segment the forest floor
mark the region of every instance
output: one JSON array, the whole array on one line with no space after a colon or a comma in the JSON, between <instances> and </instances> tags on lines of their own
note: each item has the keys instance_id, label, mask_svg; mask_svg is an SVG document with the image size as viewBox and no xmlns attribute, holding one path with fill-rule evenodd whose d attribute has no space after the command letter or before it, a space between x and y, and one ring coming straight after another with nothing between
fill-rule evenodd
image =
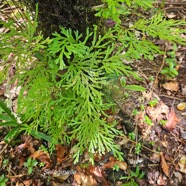
<instances>
[{"instance_id":1,"label":"forest floor","mask_svg":"<svg viewBox=\"0 0 186 186\"><path fill-rule=\"evenodd\" d=\"M46 143L31 136L27 135L20 135L14 143L8 144L4 143L4 137L7 132L7 128L0 127L0 186L2 175L8 178L7 185L26 186L45 186L49 185L58 186L94 186L98 185L103 186L117 186L121 185L130 186L150 186L185 186L186 184L186 47L182 46L177 46L174 56L159 55L152 61L136 61L133 67L140 75L144 79L139 84L145 87L147 91L143 93L128 92L129 96L124 98L117 92L113 98L117 104L118 108L115 112L109 111L108 123L115 120L118 122L117 128L123 131L124 136L121 137L117 136L115 142L121 146L121 150L124 154L124 161L119 161L114 158L111 153L107 153L100 159L95 155L95 165L88 164L89 155L85 153L81 158L80 163L74 165L71 155L74 149L68 146L62 145L57 145L54 153L50 156L46 150ZM165 4L164 10L168 20L170 18L179 19L185 19L186 11L186 1L170 1ZM165 67L167 57L176 60L177 65L178 75L174 78L166 78L160 73L164 65ZM35 165L30 165L31 173L28 175L28 169L25 165L29 157L35 160ZM6 85L1 85L0 90L0 98L7 99L6 90ZM170 52L174 50L173 46L168 43L164 43L164 51ZM15 103L14 107L16 106L16 87L12 87L11 94L15 94L12 98ZM132 84L139 83L134 80L130 80ZM160 45L161 41L155 41Z\"/></svg>"}]
</instances>

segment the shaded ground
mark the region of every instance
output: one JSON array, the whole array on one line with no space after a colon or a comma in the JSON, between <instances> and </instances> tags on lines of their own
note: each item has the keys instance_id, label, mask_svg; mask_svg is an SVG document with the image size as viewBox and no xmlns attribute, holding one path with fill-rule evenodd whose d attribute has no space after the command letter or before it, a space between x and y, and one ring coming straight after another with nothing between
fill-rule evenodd
<instances>
[{"instance_id":1,"label":"shaded ground","mask_svg":"<svg viewBox=\"0 0 186 186\"><path fill-rule=\"evenodd\" d=\"M154 61L140 61L135 63L134 69L138 71L143 80L140 84L146 87L147 91L142 94L140 93L130 92L131 97L123 96L122 90L114 93L113 97L118 106L116 113L109 111L108 123L114 120L118 121L118 129L123 130L124 137L116 137L116 143L120 144L124 155L124 161L120 162L113 158L112 154L108 153L100 159L95 154L95 166L87 164L89 158L86 152L81 159L81 163L74 165L71 156L73 149L69 147L60 145L56 146L56 150L51 156L46 152L47 144L43 141L35 139L30 136L20 135L14 143L6 145L3 138L9 129L0 127L0 175L4 174L9 179L6 185L33 185L37 186L44 185L61 185L68 186L72 185L77 186L81 185L85 186L100 185L108 186L109 185L120 185L131 182L127 185L135 185L135 183L141 186L157 186L161 185L172 186L186 186L186 108L185 104L186 100L186 58L185 47L179 46L175 55L178 65L177 67L179 74L176 78L166 78L161 73L161 68L165 63L166 56L157 56ZM164 9L168 18L174 18L176 19L185 18L185 3L178 1L167 1ZM37 160L38 164L33 169L33 171L29 176L27 167L23 165L29 157ZM1 98L7 98L6 91L6 85L2 85L0 93ZM13 102L12 106L14 111L15 104L16 92L15 89L11 98ZM172 51L173 47L166 42L164 50L168 51ZM136 83L131 78L130 83ZM144 177L140 174L144 172ZM140 169L139 174L138 172L138 166Z\"/></svg>"}]
</instances>

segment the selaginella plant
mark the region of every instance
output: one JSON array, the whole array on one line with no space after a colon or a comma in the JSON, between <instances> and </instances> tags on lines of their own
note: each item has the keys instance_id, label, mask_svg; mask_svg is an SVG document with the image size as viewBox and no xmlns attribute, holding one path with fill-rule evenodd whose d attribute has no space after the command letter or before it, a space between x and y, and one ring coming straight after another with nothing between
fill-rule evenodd
<instances>
[{"instance_id":1,"label":"selaginella plant","mask_svg":"<svg viewBox=\"0 0 186 186\"><path fill-rule=\"evenodd\" d=\"M28 22L24 23L26 29L22 32L13 24L8 23L4 25L10 29L10 32L2 36L0 40L3 47L4 55L13 52L16 57L16 65L17 71L16 75L22 88L18 100L18 108L17 113L23 122L28 124L26 130L29 134L32 131L43 131L51 137L50 149L52 151L57 143L67 143L74 142L74 157L76 163L86 149L92 155L96 153L102 155L111 150L115 156L122 159L122 154L120 151L119 146L114 143L114 137L123 134L115 128L116 123L107 123L106 118L107 118L106 111L115 103L106 101L104 90L111 86L111 77L120 77L133 76L137 78L137 73L133 71L131 67L124 63L129 61L144 58L152 61L154 54L162 54L160 47L155 45L149 38L158 38L172 42L177 42L184 45L184 40L179 35L185 31L177 27L186 25L185 21L165 20L161 14L154 15L148 20L141 18L137 21L130 24L123 24L123 16L127 16L138 8L146 10L153 7L152 1L148 0L144 1L134 0L104 0L102 5L92 8L98 11L96 15L107 21L107 19L113 20L115 25L108 29L95 25L92 32L88 27L84 35L74 30L61 27L59 33L53 33L53 37L44 39L42 34L36 34L37 19L31 20L27 15ZM136 89L136 86L128 86L126 81L123 88ZM8 41L12 42L11 46Z\"/></svg>"},{"instance_id":2,"label":"selaginella plant","mask_svg":"<svg viewBox=\"0 0 186 186\"><path fill-rule=\"evenodd\" d=\"M52 137L52 146L59 142L70 142L73 138L77 140L75 157L76 161L86 148L92 154L97 152L99 155L103 155L108 151L112 151L114 155L121 158L121 154L119 151L119 146L114 144L113 137L122 133L115 129L116 123L107 123L105 118L106 118L105 110L109 109L112 104L105 102L102 90L104 86L107 86L109 76L115 74L119 75L123 74L128 75L133 73L129 67L124 65L121 59L122 56L120 50L116 51L116 47L115 44L112 30L108 30L106 34L102 36L98 34L96 25L93 32L89 32L88 28L86 32L86 37L82 40L82 35L77 31L61 28L61 33L55 33L47 48L48 55L46 64L42 63L37 65L34 71L25 72L23 76L28 78L29 83L22 90L19 97L19 107L21 111L20 113L24 115L24 120L31 121L30 128L31 130L40 128ZM25 97L24 91L27 92ZM115 50L116 52L112 55Z\"/></svg>"}]
</instances>

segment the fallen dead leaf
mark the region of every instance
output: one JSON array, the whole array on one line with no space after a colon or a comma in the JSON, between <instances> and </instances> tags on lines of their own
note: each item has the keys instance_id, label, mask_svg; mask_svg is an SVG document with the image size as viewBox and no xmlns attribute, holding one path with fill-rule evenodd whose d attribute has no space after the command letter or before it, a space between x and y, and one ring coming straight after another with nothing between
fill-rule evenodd
<instances>
[{"instance_id":1,"label":"fallen dead leaf","mask_svg":"<svg viewBox=\"0 0 186 186\"><path fill-rule=\"evenodd\" d=\"M128 136L123 136L122 140L117 143L121 146L122 145L126 145L129 141L130 140L126 137Z\"/></svg>"},{"instance_id":2,"label":"fallen dead leaf","mask_svg":"<svg viewBox=\"0 0 186 186\"><path fill-rule=\"evenodd\" d=\"M176 127L176 125L179 121L179 119L177 117L175 112L173 108L172 107L170 112L166 123L163 127L168 130L171 131Z\"/></svg>"},{"instance_id":3,"label":"fallen dead leaf","mask_svg":"<svg viewBox=\"0 0 186 186\"><path fill-rule=\"evenodd\" d=\"M60 175L56 174L52 174L52 177L56 180L62 182L66 180L67 180L70 175L71 174L64 174Z\"/></svg>"},{"instance_id":4,"label":"fallen dead leaf","mask_svg":"<svg viewBox=\"0 0 186 186\"><path fill-rule=\"evenodd\" d=\"M110 116L106 119L107 123L111 123L115 121L115 116Z\"/></svg>"},{"instance_id":5,"label":"fallen dead leaf","mask_svg":"<svg viewBox=\"0 0 186 186\"><path fill-rule=\"evenodd\" d=\"M179 86L178 82L167 82L169 83L165 83L162 85L164 89L171 91L178 91L179 90Z\"/></svg>"},{"instance_id":6,"label":"fallen dead leaf","mask_svg":"<svg viewBox=\"0 0 186 186\"><path fill-rule=\"evenodd\" d=\"M33 184L33 183L32 179L28 179L30 180L24 180L23 182L24 186L29 186Z\"/></svg>"},{"instance_id":7,"label":"fallen dead leaf","mask_svg":"<svg viewBox=\"0 0 186 186\"><path fill-rule=\"evenodd\" d=\"M174 172L175 177L178 178L179 183L180 181L181 183L183 178L181 173L179 172Z\"/></svg>"},{"instance_id":8,"label":"fallen dead leaf","mask_svg":"<svg viewBox=\"0 0 186 186\"><path fill-rule=\"evenodd\" d=\"M169 167L163 155L163 153L160 153L161 161L161 166L164 173L168 178L169 176Z\"/></svg>"},{"instance_id":9,"label":"fallen dead leaf","mask_svg":"<svg viewBox=\"0 0 186 186\"><path fill-rule=\"evenodd\" d=\"M24 144L21 144L16 147L16 151L20 153L21 152L25 149L29 147L27 143L22 143Z\"/></svg>"},{"instance_id":10,"label":"fallen dead leaf","mask_svg":"<svg viewBox=\"0 0 186 186\"><path fill-rule=\"evenodd\" d=\"M67 147L63 145L57 144L56 147L56 152L57 162L58 164L64 161L65 157L67 153Z\"/></svg>"},{"instance_id":11,"label":"fallen dead leaf","mask_svg":"<svg viewBox=\"0 0 186 186\"><path fill-rule=\"evenodd\" d=\"M170 14L167 14L167 16L170 20L171 19L175 17L177 16L175 14L171 12Z\"/></svg>"},{"instance_id":12,"label":"fallen dead leaf","mask_svg":"<svg viewBox=\"0 0 186 186\"><path fill-rule=\"evenodd\" d=\"M156 106L156 107L147 106L145 110L147 114L153 122L158 122L162 119L166 119L164 117L166 116L167 119L169 112L169 108L164 102L160 101L159 102Z\"/></svg>"},{"instance_id":13,"label":"fallen dead leaf","mask_svg":"<svg viewBox=\"0 0 186 186\"><path fill-rule=\"evenodd\" d=\"M4 95L5 93L5 88L0 88L0 96Z\"/></svg>"},{"instance_id":14,"label":"fallen dead leaf","mask_svg":"<svg viewBox=\"0 0 186 186\"><path fill-rule=\"evenodd\" d=\"M166 185L166 183L162 176L163 175L160 175L157 181L157 184L162 186Z\"/></svg>"},{"instance_id":15,"label":"fallen dead leaf","mask_svg":"<svg viewBox=\"0 0 186 186\"><path fill-rule=\"evenodd\" d=\"M182 87L182 95L185 96L186 96L186 85Z\"/></svg>"},{"instance_id":16,"label":"fallen dead leaf","mask_svg":"<svg viewBox=\"0 0 186 186\"><path fill-rule=\"evenodd\" d=\"M177 107L178 110L183 111L185 108L186 110L186 102L182 102L178 104Z\"/></svg>"},{"instance_id":17,"label":"fallen dead leaf","mask_svg":"<svg viewBox=\"0 0 186 186\"><path fill-rule=\"evenodd\" d=\"M44 169L52 167L51 166L51 160L48 153L46 153L40 150L36 151L30 156L34 159L37 159L44 163L45 163L45 165Z\"/></svg>"},{"instance_id":18,"label":"fallen dead leaf","mask_svg":"<svg viewBox=\"0 0 186 186\"><path fill-rule=\"evenodd\" d=\"M109 185L106 179L103 171L101 167L99 167L91 166L89 172L90 170L90 172L96 180L100 183L102 184L100 185L107 186Z\"/></svg>"},{"instance_id":19,"label":"fallen dead leaf","mask_svg":"<svg viewBox=\"0 0 186 186\"><path fill-rule=\"evenodd\" d=\"M97 182L96 181L92 176L93 175L86 175L82 172L77 172L79 173L74 174L74 179L76 183L82 186L97 186Z\"/></svg>"},{"instance_id":20,"label":"fallen dead leaf","mask_svg":"<svg viewBox=\"0 0 186 186\"><path fill-rule=\"evenodd\" d=\"M179 171L186 174L186 156L184 156L186 155L182 156L178 164L180 168L179 170L181 170Z\"/></svg>"},{"instance_id":21,"label":"fallen dead leaf","mask_svg":"<svg viewBox=\"0 0 186 186\"><path fill-rule=\"evenodd\" d=\"M127 169L127 163L126 163L122 161L116 160L115 158L111 157L109 159L110 161L103 165L103 169L108 168L112 168L115 166L113 165L118 165L120 169L125 170Z\"/></svg>"},{"instance_id":22,"label":"fallen dead leaf","mask_svg":"<svg viewBox=\"0 0 186 186\"><path fill-rule=\"evenodd\" d=\"M160 161L160 155L157 153L153 153L151 157L150 156L150 160L154 163L156 163Z\"/></svg>"}]
</instances>

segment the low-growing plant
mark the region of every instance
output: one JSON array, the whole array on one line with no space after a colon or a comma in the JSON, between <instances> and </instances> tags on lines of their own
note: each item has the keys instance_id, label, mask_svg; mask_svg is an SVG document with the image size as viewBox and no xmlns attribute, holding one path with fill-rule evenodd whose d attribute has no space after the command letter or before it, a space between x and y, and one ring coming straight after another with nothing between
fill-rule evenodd
<instances>
[{"instance_id":1,"label":"low-growing plant","mask_svg":"<svg viewBox=\"0 0 186 186\"><path fill-rule=\"evenodd\" d=\"M165 125L167 122L167 120L161 119L160 121L160 125L165 126Z\"/></svg>"},{"instance_id":2,"label":"low-growing plant","mask_svg":"<svg viewBox=\"0 0 186 186\"><path fill-rule=\"evenodd\" d=\"M139 142L137 143L136 144L135 148L135 152L138 156L141 152L141 150L142 146L140 142Z\"/></svg>"},{"instance_id":3,"label":"low-growing plant","mask_svg":"<svg viewBox=\"0 0 186 186\"><path fill-rule=\"evenodd\" d=\"M128 135L131 140L135 140L136 136L135 132L132 132L128 134Z\"/></svg>"},{"instance_id":4,"label":"low-growing plant","mask_svg":"<svg viewBox=\"0 0 186 186\"><path fill-rule=\"evenodd\" d=\"M119 131L114 128L117 123L107 124L105 119L106 117L104 110L109 109L112 104L105 102L104 95L101 90L109 84L108 77L113 74L117 74L118 76L124 73L126 75L133 74L130 67L124 65L120 59L122 57L120 52L118 52L113 55L112 54L116 48L114 44L111 29L104 36L97 36L97 28L96 26L93 33L88 30L85 38L81 40L82 36L78 31L74 32L70 29L61 28L61 34L55 33L53 38L48 46L48 52L50 55L50 59L48 59L48 64L39 64L35 70L26 72L23 75L29 79L29 84L23 88L19 96L19 106L20 114L24 115L24 121L30 122L30 130L38 130L38 126L44 131L52 137L52 145L55 145L60 140L61 143L70 141L74 138L78 140L77 144L78 150L74 156L77 160L87 147L90 153L95 153L96 151L101 155L107 151L111 151L117 156L121 158L121 154L117 145L114 145L113 139L115 135L122 135ZM27 96L23 95L25 91L27 91ZM44 67L46 65L49 67Z\"/></svg>"},{"instance_id":5,"label":"low-growing plant","mask_svg":"<svg viewBox=\"0 0 186 186\"><path fill-rule=\"evenodd\" d=\"M32 174L34 167L37 166L38 163L37 160L31 159L33 158L29 158L28 157L27 162L24 163L24 166L28 168L28 175Z\"/></svg>"},{"instance_id":6,"label":"low-growing plant","mask_svg":"<svg viewBox=\"0 0 186 186\"><path fill-rule=\"evenodd\" d=\"M119 166L116 164L114 164L113 169L113 171L119 171Z\"/></svg>"},{"instance_id":7,"label":"low-growing plant","mask_svg":"<svg viewBox=\"0 0 186 186\"><path fill-rule=\"evenodd\" d=\"M152 99L154 100L150 100L148 104L149 105L152 107L156 106L158 104L158 100L156 99Z\"/></svg>"},{"instance_id":8,"label":"low-growing plant","mask_svg":"<svg viewBox=\"0 0 186 186\"><path fill-rule=\"evenodd\" d=\"M145 115L144 120L144 121L147 125L152 126L153 124L152 120L148 117L150 116Z\"/></svg>"},{"instance_id":9,"label":"low-growing plant","mask_svg":"<svg viewBox=\"0 0 186 186\"><path fill-rule=\"evenodd\" d=\"M7 143L9 143L16 139L17 136L22 132L24 132L28 130L29 126L28 124L25 124L20 121L19 122L17 121L21 119L16 117L12 112L10 108L8 108L6 104L1 100L0 101L0 126L7 127L9 127L9 131L4 138L4 141ZM49 142L50 144L51 140L50 137L41 132L32 130L31 132L30 130L30 134L36 138L41 139L43 139Z\"/></svg>"},{"instance_id":10,"label":"low-growing plant","mask_svg":"<svg viewBox=\"0 0 186 186\"><path fill-rule=\"evenodd\" d=\"M3 173L0 177L0 185L2 186L6 186L8 184L6 184L8 180L8 177L7 179Z\"/></svg>"},{"instance_id":11,"label":"low-growing plant","mask_svg":"<svg viewBox=\"0 0 186 186\"><path fill-rule=\"evenodd\" d=\"M173 50L168 52L167 53L167 57L165 59L165 65L162 71L161 70L161 74L163 74L168 78L174 78L178 75L177 66L177 61L176 56L177 46L175 43L173 46Z\"/></svg>"},{"instance_id":12,"label":"low-growing plant","mask_svg":"<svg viewBox=\"0 0 186 186\"><path fill-rule=\"evenodd\" d=\"M9 163L9 159L4 159L2 163L2 167L5 168L7 167Z\"/></svg>"},{"instance_id":13,"label":"low-growing plant","mask_svg":"<svg viewBox=\"0 0 186 186\"><path fill-rule=\"evenodd\" d=\"M115 156L122 159L122 152L120 152L119 145L114 143L115 136L122 135L122 132L116 129L116 122L110 123L106 122L107 115L105 111L115 104L113 101L107 101L104 89L107 89L114 84L111 77L115 77L119 80L124 90L128 90L145 91L143 87L136 85L129 85L126 79L131 76L139 80L138 74L130 66L130 61L133 61L144 58L149 60L153 60L155 54L163 54L159 46L153 43L151 38L157 38L175 43L184 44L184 39L179 36L186 31L178 27L186 25L185 21L167 20L160 14L153 15L149 20L142 17L130 24L124 24L124 16L128 16L138 8L147 9L153 7L153 1L149 0L142 1L136 0L104 0L102 5L94 7L97 11L96 16L100 16L103 19L110 19L116 22L114 26L106 30L106 31L99 26L94 25L94 30L87 28L85 36L75 30L60 27L60 33L53 33L53 37L44 39L41 33L36 32L38 24L37 19L38 8L36 5L36 12L34 20L27 11L25 15L27 20L21 24L21 28L12 21L2 24L10 30L7 34L0 33L0 42L2 58L5 64L11 51L15 55L16 71L15 78L17 78L21 87L21 91L18 97L18 108L17 113L21 120L21 124L16 123L15 118L10 118L13 120L16 133L23 130L30 134L44 135L40 130L48 135L45 139L51 138L50 143L50 152L54 149L56 144L61 143L70 143L73 139L76 149L74 156L75 163L79 160L79 156L86 150L92 155L96 153L102 155L111 150ZM139 144L136 151L140 153Z\"/></svg>"},{"instance_id":14,"label":"low-growing plant","mask_svg":"<svg viewBox=\"0 0 186 186\"><path fill-rule=\"evenodd\" d=\"M128 176L121 177L120 179L123 180L127 180L127 183L122 184L122 186L138 186L138 185L135 179L137 178L138 179L142 179L144 177L145 173L140 171L140 167L138 166L136 166L136 170L134 171L130 171L128 175Z\"/></svg>"}]
</instances>

